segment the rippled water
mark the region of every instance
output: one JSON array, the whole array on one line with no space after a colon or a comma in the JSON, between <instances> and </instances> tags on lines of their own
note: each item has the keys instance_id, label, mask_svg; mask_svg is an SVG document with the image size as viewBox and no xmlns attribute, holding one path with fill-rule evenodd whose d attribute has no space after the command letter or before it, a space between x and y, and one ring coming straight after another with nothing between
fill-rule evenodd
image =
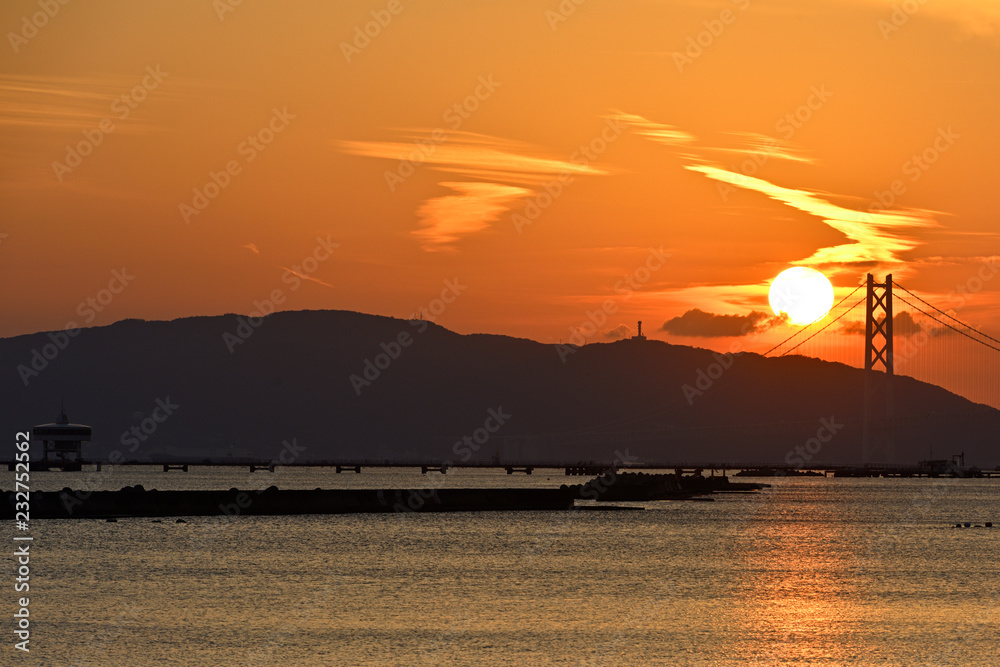
<instances>
[{"instance_id":1,"label":"rippled water","mask_svg":"<svg viewBox=\"0 0 1000 667\"><path fill-rule=\"evenodd\" d=\"M222 518L195 517L182 524L147 519L34 521L31 655L20 664L166 665L384 665L608 664L729 665L761 664L996 665L1000 600L1000 528L954 528L955 522L995 522L1000 516L1000 480L786 479L759 494L720 495L715 502L662 502L634 504L645 511L416 514ZM421 475L390 471L386 474L341 475L325 483L302 479L306 488L334 483L419 487ZM478 483L547 485L567 482L562 475L515 477L482 471ZM151 479L146 488L195 483L197 476L171 472ZM221 477L211 488L248 485Z\"/></svg>"}]
</instances>

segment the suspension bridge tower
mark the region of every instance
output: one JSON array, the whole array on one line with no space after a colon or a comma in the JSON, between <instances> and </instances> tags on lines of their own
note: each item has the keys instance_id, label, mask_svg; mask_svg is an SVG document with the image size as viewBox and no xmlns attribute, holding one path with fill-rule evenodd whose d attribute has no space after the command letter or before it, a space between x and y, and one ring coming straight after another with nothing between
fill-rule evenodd
<instances>
[{"instance_id":1,"label":"suspension bridge tower","mask_svg":"<svg viewBox=\"0 0 1000 667\"><path fill-rule=\"evenodd\" d=\"M863 463L883 463L894 462L893 435L894 418L893 391L894 368L893 361L893 327L892 274L886 275L885 283L876 283L873 274L867 274L867 281L864 390L863 423Z\"/></svg>"}]
</instances>

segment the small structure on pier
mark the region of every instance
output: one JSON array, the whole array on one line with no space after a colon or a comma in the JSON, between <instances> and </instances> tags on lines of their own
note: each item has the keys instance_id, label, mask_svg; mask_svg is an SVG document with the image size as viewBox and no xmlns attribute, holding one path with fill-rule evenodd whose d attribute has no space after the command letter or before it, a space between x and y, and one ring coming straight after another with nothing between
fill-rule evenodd
<instances>
[{"instance_id":1,"label":"small structure on pier","mask_svg":"<svg viewBox=\"0 0 1000 667\"><path fill-rule=\"evenodd\" d=\"M80 471L82 463L82 442L91 440L92 428L88 425L69 423L66 413L62 408L60 414L54 423L38 425L33 427L33 440L43 443L43 456L37 468L44 470L56 468L66 471Z\"/></svg>"}]
</instances>

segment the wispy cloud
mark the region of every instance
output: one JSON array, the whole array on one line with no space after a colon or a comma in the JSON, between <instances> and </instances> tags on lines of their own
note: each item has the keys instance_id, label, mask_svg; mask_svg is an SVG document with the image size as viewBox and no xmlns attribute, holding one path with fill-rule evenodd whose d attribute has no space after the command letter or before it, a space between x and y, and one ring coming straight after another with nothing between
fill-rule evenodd
<instances>
[{"instance_id":1,"label":"wispy cloud","mask_svg":"<svg viewBox=\"0 0 1000 667\"><path fill-rule=\"evenodd\" d=\"M260 254L260 251L257 246L253 243L248 243L240 245L241 248L245 248L255 254Z\"/></svg>"},{"instance_id":2,"label":"wispy cloud","mask_svg":"<svg viewBox=\"0 0 1000 667\"><path fill-rule=\"evenodd\" d=\"M304 280L307 280L328 287L332 288L335 286L317 278L285 266L280 266L278 267Z\"/></svg>"},{"instance_id":3,"label":"wispy cloud","mask_svg":"<svg viewBox=\"0 0 1000 667\"><path fill-rule=\"evenodd\" d=\"M758 284L697 284L680 287L673 287L658 291L652 291L651 295L671 302L682 308L708 308L714 310L730 310L734 308L756 308L768 306L768 285L762 282Z\"/></svg>"},{"instance_id":4,"label":"wispy cloud","mask_svg":"<svg viewBox=\"0 0 1000 667\"><path fill-rule=\"evenodd\" d=\"M609 118L628 125L636 134L667 145L684 145L697 141L695 136L674 126L659 123L638 115L615 110L610 114Z\"/></svg>"},{"instance_id":5,"label":"wispy cloud","mask_svg":"<svg viewBox=\"0 0 1000 667\"><path fill-rule=\"evenodd\" d=\"M907 267L900 254L920 246L920 241L906 234L911 229L932 227L939 225L928 210L906 209L867 212L844 207L832 202L833 194L781 186L758 176L749 176L723 166L709 156L725 153L749 154L806 164L814 162L787 142L758 133L742 132L728 134L739 139L739 145L734 147L700 145L694 136L673 126L663 124L632 114L618 112L616 117L627 123L636 133L659 143L674 146L676 154L688 162L684 168L731 186L761 193L771 199L818 218L853 242L818 249L810 256L792 263L830 270L843 270L855 272L858 266L878 267L899 272Z\"/></svg>"},{"instance_id":6,"label":"wispy cloud","mask_svg":"<svg viewBox=\"0 0 1000 667\"><path fill-rule=\"evenodd\" d=\"M551 155L526 143L466 132L451 132L447 140L438 143L426 142L431 130L412 135L413 141L335 141L338 149L349 154L425 165L429 168L476 179L470 182L446 181L438 183L460 194L426 199L417 209L421 228L413 232L427 251L453 251L455 242L464 236L486 229L519 199L536 193L530 186L539 186L562 174L573 176L607 174L605 170L590 164L581 164ZM415 141L422 137L426 140L420 144Z\"/></svg>"},{"instance_id":7,"label":"wispy cloud","mask_svg":"<svg viewBox=\"0 0 1000 667\"><path fill-rule=\"evenodd\" d=\"M733 172L716 166L700 165L689 165L685 168L733 186L762 193L772 199L818 218L850 239L853 243L821 248L808 257L793 263L834 268L845 265L874 264L889 268L904 265L899 255L920 245L919 241L902 235L903 229L936 226L937 222L926 211L912 210L894 210L868 212L846 208L832 203L815 192L779 186L763 179Z\"/></svg>"},{"instance_id":8,"label":"wispy cloud","mask_svg":"<svg viewBox=\"0 0 1000 667\"><path fill-rule=\"evenodd\" d=\"M0 76L0 126L22 128L76 131L108 115L115 92L127 84L123 77L96 76L83 77L47 76L22 76L6 74Z\"/></svg>"},{"instance_id":9,"label":"wispy cloud","mask_svg":"<svg viewBox=\"0 0 1000 667\"><path fill-rule=\"evenodd\" d=\"M356 141L340 141L335 144L344 152L355 155L401 161L410 159L418 164L423 163L440 170L479 177L486 177L520 183L539 183L550 179L555 174L588 175L606 174L604 170L590 165L580 164L546 154L531 145L520 142L466 132L454 132L448 141L438 144L422 145L412 142Z\"/></svg>"},{"instance_id":10,"label":"wispy cloud","mask_svg":"<svg viewBox=\"0 0 1000 667\"><path fill-rule=\"evenodd\" d=\"M418 209L421 228L412 233L422 240L422 248L429 251L455 251L454 242L463 236L485 229L508 209L511 202L531 194L532 190L521 187L485 182L468 183L462 182L444 182L439 184L460 193L427 200Z\"/></svg>"},{"instance_id":11,"label":"wispy cloud","mask_svg":"<svg viewBox=\"0 0 1000 667\"><path fill-rule=\"evenodd\" d=\"M992 0L952 0L942 3L928 2L915 4L916 11L904 6L896 0L870 0L875 4L884 8L886 25L904 29L911 16L917 14L956 25L966 34L982 38L1000 38L1000 4Z\"/></svg>"},{"instance_id":12,"label":"wispy cloud","mask_svg":"<svg viewBox=\"0 0 1000 667\"><path fill-rule=\"evenodd\" d=\"M106 117L116 122L115 133L134 133L163 129L132 116L127 123L118 124L116 119L133 109L117 99L127 94L148 76L144 71L132 75L116 74L51 76L0 74L0 129L76 132L91 128ZM210 90L207 83L169 74L169 85L155 91L155 95L160 98L192 95L191 88L203 87L206 91Z\"/></svg>"},{"instance_id":13,"label":"wispy cloud","mask_svg":"<svg viewBox=\"0 0 1000 667\"><path fill-rule=\"evenodd\" d=\"M816 160L805 155L803 151L786 140L755 132L731 132L727 134L736 138L739 145L734 147L720 147L706 148L707 151L751 156L755 159L761 161L772 159L777 159L795 162L812 163Z\"/></svg>"}]
</instances>

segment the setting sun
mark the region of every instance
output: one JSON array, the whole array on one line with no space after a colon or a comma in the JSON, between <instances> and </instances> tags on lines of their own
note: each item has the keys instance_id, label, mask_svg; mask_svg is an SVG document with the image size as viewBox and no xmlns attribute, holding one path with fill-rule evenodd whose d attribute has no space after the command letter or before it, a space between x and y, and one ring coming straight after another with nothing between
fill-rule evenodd
<instances>
[{"instance_id":1,"label":"setting sun","mask_svg":"<svg viewBox=\"0 0 1000 667\"><path fill-rule=\"evenodd\" d=\"M1000 0L335 0L0 0L0 442L0 516L8 536L7 655L25 652L23 664L164 665L314 664L529 664L927 664L997 667L1000 519L1000 233L996 186L1000 148Z\"/></svg>"},{"instance_id":2,"label":"setting sun","mask_svg":"<svg viewBox=\"0 0 1000 667\"><path fill-rule=\"evenodd\" d=\"M787 314L790 323L798 325L807 325L820 319L828 313L833 304L834 298L833 288L829 280L821 272L805 267L793 267L782 272L772 281L769 292L769 303L775 315Z\"/></svg>"}]
</instances>

